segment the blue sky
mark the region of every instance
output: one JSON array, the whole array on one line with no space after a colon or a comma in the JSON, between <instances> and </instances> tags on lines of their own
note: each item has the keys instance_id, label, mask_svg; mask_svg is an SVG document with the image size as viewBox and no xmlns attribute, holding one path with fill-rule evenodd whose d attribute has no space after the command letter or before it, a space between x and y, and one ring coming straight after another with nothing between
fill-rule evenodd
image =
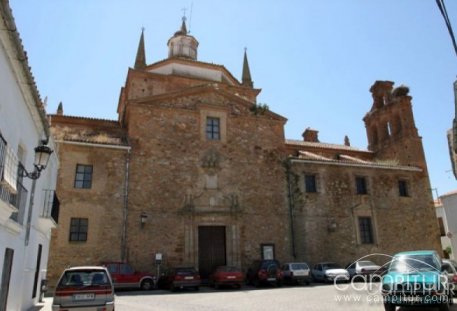
<instances>
[{"instance_id":1,"label":"blue sky","mask_svg":"<svg viewBox=\"0 0 457 311\"><path fill-rule=\"evenodd\" d=\"M457 59L444 23L434 0L285 0L281 1L255 0L190 0L186 1L106 0L9 0L42 98L48 97L48 113L55 113L59 101L63 102L64 114L117 120L116 111L120 89L125 81L128 67L133 66L141 30L144 26L147 64L154 63L167 57L167 41L180 26L183 8L187 8L188 28L199 42L198 60L223 65L240 80L244 48L247 47L251 73L255 87L263 89L257 101L268 104L271 110L287 118L286 139L300 139L304 128L311 127L319 131L320 142L343 143L344 136L348 134L352 146L367 149L366 131L362 119L372 106L371 95L368 90L375 80L389 80L409 86L413 101L416 125L423 140L434 195L442 195L457 188L457 183L452 173L445 132L451 127L454 111L453 83L457 77ZM457 1L445 0L451 22L457 32Z\"/></svg>"}]
</instances>

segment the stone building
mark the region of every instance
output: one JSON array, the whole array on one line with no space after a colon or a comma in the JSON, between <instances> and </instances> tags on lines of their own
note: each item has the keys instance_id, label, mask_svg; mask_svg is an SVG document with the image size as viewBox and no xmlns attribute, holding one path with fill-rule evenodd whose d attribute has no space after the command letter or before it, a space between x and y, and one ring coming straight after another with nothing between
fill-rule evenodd
<instances>
[{"instance_id":1,"label":"stone building","mask_svg":"<svg viewBox=\"0 0 457 311\"><path fill-rule=\"evenodd\" d=\"M223 66L197 60L198 40L187 33L185 20L180 28L168 41L169 58L147 65L142 33L134 67L129 68L125 85L120 92L117 121L102 120L64 115L62 105L56 114L48 116L58 144L61 166L58 181L61 204L59 228L53 231L49 277L53 281L65 266L79 264L93 264L106 260L127 260L138 270L154 270L156 254L162 254L162 266L196 265L204 278L215 265L224 264L239 266L244 270L253 259L274 258L281 260L306 260L312 263L322 260L335 260L343 264L371 252L391 253L410 248L439 248L439 236L421 141L414 124L410 98L404 89L393 89L393 82L379 81L372 86L374 105L365 118L369 140L368 151L351 147L347 137L344 145L320 143L317 130L306 129L303 141L286 140L284 134L285 118L258 104L256 98L261 90L254 87L245 52L241 83Z\"/></svg>"}]
</instances>

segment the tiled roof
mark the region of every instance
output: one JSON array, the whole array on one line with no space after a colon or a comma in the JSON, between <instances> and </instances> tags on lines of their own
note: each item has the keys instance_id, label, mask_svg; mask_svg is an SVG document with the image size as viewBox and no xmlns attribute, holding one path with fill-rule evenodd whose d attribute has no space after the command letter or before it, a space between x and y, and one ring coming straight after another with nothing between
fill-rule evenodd
<instances>
[{"instance_id":1,"label":"tiled roof","mask_svg":"<svg viewBox=\"0 0 457 311\"><path fill-rule=\"evenodd\" d=\"M342 165L365 167L387 169L395 169L413 171L421 171L421 169L417 167L399 165L393 161L371 161L363 160L350 156L342 154L335 158L331 158L327 157L307 151L299 151L299 157L293 157L292 160L299 161L311 162L327 164Z\"/></svg>"},{"instance_id":2,"label":"tiled roof","mask_svg":"<svg viewBox=\"0 0 457 311\"><path fill-rule=\"evenodd\" d=\"M359 149L354 147L343 145L326 143L316 142L312 142L296 140L286 139L286 144L293 145L308 147L315 148L325 149L344 150L361 152L372 153L371 151Z\"/></svg>"}]
</instances>

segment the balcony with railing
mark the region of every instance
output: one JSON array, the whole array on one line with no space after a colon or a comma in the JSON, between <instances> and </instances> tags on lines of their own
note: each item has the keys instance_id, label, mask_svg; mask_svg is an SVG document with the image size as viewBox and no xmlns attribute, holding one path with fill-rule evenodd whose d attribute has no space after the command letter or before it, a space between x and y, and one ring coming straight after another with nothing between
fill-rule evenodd
<instances>
[{"instance_id":1,"label":"balcony with railing","mask_svg":"<svg viewBox=\"0 0 457 311\"><path fill-rule=\"evenodd\" d=\"M28 192L22 184L22 179L18 177L22 168L15 154L11 149L7 147L6 142L0 134L0 219L2 222L11 218L16 222L21 221L22 224Z\"/></svg>"},{"instance_id":2,"label":"balcony with railing","mask_svg":"<svg viewBox=\"0 0 457 311\"><path fill-rule=\"evenodd\" d=\"M58 221L60 206L60 202L55 191L56 190L44 190L44 203L40 210L39 219L39 226L44 232L52 228L56 228Z\"/></svg>"}]
</instances>

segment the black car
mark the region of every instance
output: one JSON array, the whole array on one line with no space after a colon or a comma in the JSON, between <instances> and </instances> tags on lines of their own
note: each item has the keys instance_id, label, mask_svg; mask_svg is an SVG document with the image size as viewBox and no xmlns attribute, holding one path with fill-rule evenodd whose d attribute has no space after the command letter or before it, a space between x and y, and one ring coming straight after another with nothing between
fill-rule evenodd
<instances>
[{"instance_id":1,"label":"black car","mask_svg":"<svg viewBox=\"0 0 457 311\"><path fill-rule=\"evenodd\" d=\"M283 277L279 262L276 260L255 260L248 269L246 276L246 283L256 286L256 287L262 284L269 284L277 286L282 286Z\"/></svg>"}]
</instances>

